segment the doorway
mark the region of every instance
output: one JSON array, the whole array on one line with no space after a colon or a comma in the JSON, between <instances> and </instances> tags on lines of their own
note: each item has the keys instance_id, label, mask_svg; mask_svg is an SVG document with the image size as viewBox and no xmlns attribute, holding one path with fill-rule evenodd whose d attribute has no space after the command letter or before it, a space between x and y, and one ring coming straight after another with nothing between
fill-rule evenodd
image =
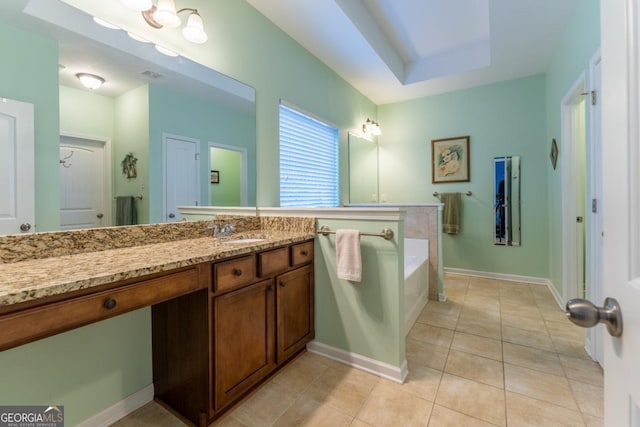
<instances>
[{"instance_id":1,"label":"doorway","mask_svg":"<svg viewBox=\"0 0 640 427\"><path fill-rule=\"evenodd\" d=\"M210 142L209 143L209 157L208 162L211 173L210 187L208 193L208 204L214 206L248 206L247 149Z\"/></svg>"},{"instance_id":2,"label":"doorway","mask_svg":"<svg viewBox=\"0 0 640 427\"><path fill-rule=\"evenodd\" d=\"M85 137L62 134L60 140L60 230L68 230L111 226L111 172L110 145L108 140L90 137Z\"/></svg>"}]
</instances>

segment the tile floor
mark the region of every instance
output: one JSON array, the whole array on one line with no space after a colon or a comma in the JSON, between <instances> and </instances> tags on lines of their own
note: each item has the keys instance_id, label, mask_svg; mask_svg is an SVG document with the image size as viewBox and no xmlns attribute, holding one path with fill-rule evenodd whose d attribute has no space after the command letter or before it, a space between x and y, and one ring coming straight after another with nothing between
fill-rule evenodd
<instances>
[{"instance_id":1,"label":"tile floor","mask_svg":"<svg viewBox=\"0 0 640 427\"><path fill-rule=\"evenodd\" d=\"M410 374L403 386L310 353L302 355L216 425L226 427L289 426L350 426L355 427L458 426L603 426L603 375L600 366L589 359L583 348L583 330L573 325L566 318L545 286L447 274L445 281L448 302L430 302L408 335L406 351ZM181 422L155 403L150 403L115 424L120 427L165 426L183 426Z\"/></svg>"}]
</instances>

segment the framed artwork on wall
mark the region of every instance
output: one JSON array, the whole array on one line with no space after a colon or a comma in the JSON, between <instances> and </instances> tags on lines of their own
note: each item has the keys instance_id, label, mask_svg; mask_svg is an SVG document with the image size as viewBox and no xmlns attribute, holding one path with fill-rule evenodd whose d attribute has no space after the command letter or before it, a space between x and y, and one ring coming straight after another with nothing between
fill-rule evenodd
<instances>
[{"instance_id":1,"label":"framed artwork on wall","mask_svg":"<svg viewBox=\"0 0 640 427\"><path fill-rule=\"evenodd\" d=\"M550 158L553 169L555 170L557 165L558 153L558 148L557 143L555 138L553 138L552 141L550 154Z\"/></svg>"},{"instance_id":2,"label":"framed artwork on wall","mask_svg":"<svg viewBox=\"0 0 640 427\"><path fill-rule=\"evenodd\" d=\"M219 184L219 171L217 170L211 170L210 181L211 184Z\"/></svg>"},{"instance_id":3,"label":"framed artwork on wall","mask_svg":"<svg viewBox=\"0 0 640 427\"><path fill-rule=\"evenodd\" d=\"M470 182L470 169L469 136L448 138L432 140L432 183Z\"/></svg>"}]
</instances>

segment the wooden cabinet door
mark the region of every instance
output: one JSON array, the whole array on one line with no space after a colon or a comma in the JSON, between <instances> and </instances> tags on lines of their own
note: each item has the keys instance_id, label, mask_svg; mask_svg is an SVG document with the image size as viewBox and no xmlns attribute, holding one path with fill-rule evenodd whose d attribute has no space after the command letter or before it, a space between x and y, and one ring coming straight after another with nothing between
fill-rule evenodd
<instances>
[{"instance_id":1,"label":"wooden cabinet door","mask_svg":"<svg viewBox=\"0 0 640 427\"><path fill-rule=\"evenodd\" d=\"M275 368L274 347L274 307L275 303L273 280L269 279L213 299L213 352L214 378L213 383L214 409L217 411L233 401Z\"/></svg>"},{"instance_id":2,"label":"wooden cabinet door","mask_svg":"<svg viewBox=\"0 0 640 427\"><path fill-rule=\"evenodd\" d=\"M308 265L284 274L277 277L277 359L280 364L300 350L314 337L314 294L313 271L312 265Z\"/></svg>"}]
</instances>

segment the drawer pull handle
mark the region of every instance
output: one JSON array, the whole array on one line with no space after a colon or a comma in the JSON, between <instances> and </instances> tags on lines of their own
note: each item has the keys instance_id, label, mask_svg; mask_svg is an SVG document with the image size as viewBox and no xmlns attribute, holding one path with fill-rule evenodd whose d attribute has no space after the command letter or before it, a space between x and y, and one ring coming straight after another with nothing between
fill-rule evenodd
<instances>
[{"instance_id":1,"label":"drawer pull handle","mask_svg":"<svg viewBox=\"0 0 640 427\"><path fill-rule=\"evenodd\" d=\"M286 287L286 282L282 281L279 282L281 283L279 283L281 287Z\"/></svg>"},{"instance_id":2,"label":"drawer pull handle","mask_svg":"<svg viewBox=\"0 0 640 427\"><path fill-rule=\"evenodd\" d=\"M115 299L111 298L108 299L104 301L103 307L108 310L110 310L116 307L117 303Z\"/></svg>"},{"instance_id":3,"label":"drawer pull handle","mask_svg":"<svg viewBox=\"0 0 640 427\"><path fill-rule=\"evenodd\" d=\"M309 253L305 250L303 250L302 252L301 250L301 255L303 256L307 256L308 254Z\"/></svg>"},{"instance_id":4,"label":"drawer pull handle","mask_svg":"<svg viewBox=\"0 0 640 427\"><path fill-rule=\"evenodd\" d=\"M234 269L233 274L238 277L242 275L243 273L241 269Z\"/></svg>"},{"instance_id":5,"label":"drawer pull handle","mask_svg":"<svg viewBox=\"0 0 640 427\"><path fill-rule=\"evenodd\" d=\"M267 287L267 291L273 291L273 287L274 286L270 285Z\"/></svg>"}]
</instances>

